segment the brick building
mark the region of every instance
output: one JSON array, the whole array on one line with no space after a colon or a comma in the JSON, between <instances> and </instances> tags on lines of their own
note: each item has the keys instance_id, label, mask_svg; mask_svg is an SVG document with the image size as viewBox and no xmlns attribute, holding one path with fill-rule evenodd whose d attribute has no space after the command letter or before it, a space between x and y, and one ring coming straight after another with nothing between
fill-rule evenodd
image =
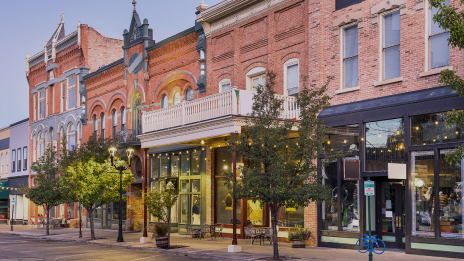
<instances>
[{"instance_id":1,"label":"brick building","mask_svg":"<svg viewBox=\"0 0 464 261\"><path fill-rule=\"evenodd\" d=\"M78 23L77 29L69 34L65 35L64 13L59 24L51 36L45 43L44 50L32 56L27 55L26 73L29 86L29 116L30 129L29 158L33 161L42 156L48 146L55 146L60 152L61 140L66 134L69 150L82 143L81 105L83 101L80 92L79 81L85 73L97 70L101 65L110 63L123 55L120 47L123 41L104 36L88 25ZM52 217L67 218L77 218L77 204L63 204L51 210ZM31 203L29 214L30 220L34 222L44 215L42 206L38 207ZM29 171L30 176L35 174Z\"/></svg>"},{"instance_id":2,"label":"brick building","mask_svg":"<svg viewBox=\"0 0 464 261\"><path fill-rule=\"evenodd\" d=\"M0 128L0 188L0 223L6 223L9 218L9 186L8 179L10 171L10 161L11 157L10 148L10 126Z\"/></svg>"}]
</instances>

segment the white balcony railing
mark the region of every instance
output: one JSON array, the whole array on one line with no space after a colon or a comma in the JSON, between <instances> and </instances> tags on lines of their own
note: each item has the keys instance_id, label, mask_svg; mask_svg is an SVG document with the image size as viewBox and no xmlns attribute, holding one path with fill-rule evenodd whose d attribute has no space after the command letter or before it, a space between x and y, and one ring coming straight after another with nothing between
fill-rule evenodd
<instances>
[{"instance_id":1,"label":"white balcony railing","mask_svg":"<svg viewBox=\"0 0 464 261\"><path fill-rule=\"evenodd\" d=\"M242 90L232 90L225 92L216 94L195 100L179 104L171 107L143 113L142 124L142 133L150 132L184 125L216 118L228 115L246 115L252 112L252 99L254 92ZM280 118L287 119L299 119L299 111L297 107L295 98L290 96L277 95L282 101L283 110Z\"/></svg>"}]
</instances>

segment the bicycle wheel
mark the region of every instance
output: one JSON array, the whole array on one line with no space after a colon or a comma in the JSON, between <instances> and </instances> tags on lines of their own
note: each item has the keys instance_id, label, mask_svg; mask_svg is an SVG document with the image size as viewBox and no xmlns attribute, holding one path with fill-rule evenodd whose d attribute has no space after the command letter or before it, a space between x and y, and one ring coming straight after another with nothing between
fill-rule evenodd
<instances>
[{"instance_id":1,"label":"bicycle wheel","mask_svg":"<svg viewBox=\"0 0 464 261\"><path fill-rule=\"evenodd\" d=\"M363 250L363 245L362 247L364 240L364 238L359 238L361 239L358 239L356 243L356 247L358 251L358 252L362 253L366 253L368 250L369 249ZM360 249L361 247L361 251Z\"/></svg>"},{"instance_id":2,"label":"bicycle wheel","mask_svg":"<svg viewBox=\"0 0 464 261\"><path fill-rule=\"evenodd\" d=\"M382 254L385 250L385 246L384 242L380 239L377 239L372 242L372 248L374 253L377 254Z\"/></svg>"}]
</instances>

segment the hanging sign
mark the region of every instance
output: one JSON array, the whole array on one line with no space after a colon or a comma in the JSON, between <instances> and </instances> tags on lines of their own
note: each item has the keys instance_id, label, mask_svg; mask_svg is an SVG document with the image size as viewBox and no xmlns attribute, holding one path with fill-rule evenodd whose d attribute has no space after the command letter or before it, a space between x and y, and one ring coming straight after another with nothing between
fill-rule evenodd
<instances>
[{"instance_id":1,"label":"hanging sign","mask_svg":"<svg viewBox=\"0 0 464 261\"><path fill-rule=\"evenodd\" d=\"M375 181L364 181L364 195L367 196L373 196L375 195L374 182Z\"/></svg>"}]
</instances>

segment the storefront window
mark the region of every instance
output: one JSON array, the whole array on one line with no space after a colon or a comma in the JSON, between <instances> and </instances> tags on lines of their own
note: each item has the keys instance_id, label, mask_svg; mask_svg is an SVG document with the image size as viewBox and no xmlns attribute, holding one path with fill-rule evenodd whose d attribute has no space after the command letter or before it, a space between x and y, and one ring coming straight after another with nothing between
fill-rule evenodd
<instances>
[{"instance_id":1,"label":"storefront window","mask_svg":"<svg viewBox=\"0 0 464 261\"><path fill-rule=\"evenodd\" d=\"M181 223L187 223L189 222L188 218L189 208L189 195L180 195L181 209Z\"/></svg>"},{"instance_id":2,"label":"storefront window","mask_svg":"<svg viewBox=\"0 0 464 261\"><path fill-rule=\"evenodd\" d=\"M457 142L464 141L464 125L458 126L446 127L444 119L447 113L436 113L434 114L430 114L422 115L411 117L411 141L412 145L424 145L440 143Z\"/></svg>"},{"instance_id":3,"label":"storefront window","mask_svg":"<svg viewBox=\"0 0 464 261\"><path fill-rule=\"evenodd\" d=\"M322 230L338 230L338 205L337 200L338 196L337 191L337 162L330 163L322 170L323 182L330 190L330 195L331 199L330 202L323 201L322 205Z\"/></svg>"},{"instance_id":4,"label":"storefront window","mask_svg":"<svg viewBox=\"0 0 464 261\"><path fill-rule=\"evenodd\" d=\"M42 217L44 216L44 209L42 205L40 205L38 206L37 207L38 212L37 210L37 216Z\"/></svg>"},{"instance_id":5,"label":"storefront window","mask_svg":"<svg viewBox=\"0 0 464 261\"><path fill-rule=\"evenodd\" d=\"M102 217L102 207L101 206L97 207L94 211L94 219L101 219Z\"/></svg>"},{"instance_id":6,"label":"storefront window","mask_svg":"<svg viewBox=\"0 0 464 261\"><path fill-rule=\"evenodd\" d=\"M216 215L217 223L226 224L232 224L233 220L232 218L233 214L232 209L233 211L233 198L231 194L231 190L229 190L228 186L223 184L226 182L226 178L216 178ZM237 200L236 209L236 224L241 224L241 207L240 200Z\"/></svg>"},{"instance_id":7,"label":"storefront window","mask_svg":"<svg viewBox=\"0 0 464 261\"><path fill-rule=\"evenodd\" d=\"M411 152L411 181L412 207L412 236L434 236L435 219L433 218L434 214L434 151L418 151L416 152Z\"/></svg>"},{"instance_id":8,"label":"storefront window","mask_svg":"<svg viewBox=\"0 0 464 261\"><path fill-rule=\"evenodd\" d=\"M360 231L359 224L359 181L342 181L341 191L342 211L342 231Z\"/></svg>"},{"instance_id":9,"label":"storefront window","mask_svg":"<svg viewBox=\"0 0 464 261\"><path fill-rule=\"evenodd\" d=\"M120 209L119 206L119 202L114 202L113 205L113 219L115 220L119 220ZM126 205L127 205L125 201L123 201L122 204L122 219L125 220L126 218Z\"/></svg>"},{"instance_id":10,"label":"storefront window","mask_svg":"<svg viewBox=\"0 0 464 261\"><path fill-rule=\"evenodd\" d=\"M64 217L64 204L60 204L59 207L59 217Z\"/></svg>"},{"instance_id":11,"label":"storefront window","mask_svg":"<svg viewBox=\"0 0 464 261\"><path fill-rule=\"evenodd\" d=\"M264 226L265 224L265 218L263 209L264 207L265 206L261 207L261 201L257 200L255 201L251 199L247 200L247 221L248 225L259 226Z\"/></svg>"},{"instance_id":12,"label":"storefront window","mask_svg":"<svg viewBox=\"0 0 464 261\"><path fill-rule=\"evenodd\" d=\"M200 175L200 164L201 152L197 151L199 152L194 152L190 154L192 154L191 161L192 161L191 163L192 175Z\"/></svg>"},{"instance_id":13,"label":"storefront window","mask_svg":"<svg viewBox=\"0 0 464 261\"><path fill-rule=\"evenodd\" d=\"M160 177L168 177L168 156L163 156L162 155L161 160Z\"/></svg>"},{"instance_id":14,"label":"storefront window","mask_svg":"<svg viewBox=\"0 0 464 261\"><path fill-rule=\"evenodd\" d=\"M171 175L174 177L178 177L179 175L179 166L178 168L179 160L179 156L177 155L173 155L171 158Z\"/></svg>"},{"instance_id":15,"label":"storefront window","mask_svg":"<svg viewBox=\"0 0 464 261\"><path fill-rule=\"evenodd\" d=\"M440 150L439 165L439 217L441 237L452 238L464 238L462 227L463 221L463 205L464 187L462 184L464 173L464 166L463 161L455 163L451 165L446 162L445 157L446 153L450 150Z\"/></svg>"},{"instance_id":16,"label":"storefront window","mask_svg":"<svg viewBox=\"0 0 464 261\"><path fill-rule=\"evenodd\" d=\"M304 207L281 207L278 214L278 225L282 227L295 227L295 225L305 226L304 225Z\"/></svg>"},{"instance_id":17,"label":"storefront window","mask_svg":"<svg viewBox=\"0 0 464 261\"><path fill-rule=\"evenodd\" d=\"M402 119L395 119L365 123L365 143L366 147L365 160L365 171L384 171L388 170L388 163L399 163L404 162L404 120Z\"/></svg>"},{"instance_id":18,"label":"storefront window","mask_svg":"<svg viewBox=\"0 0 464 261\"><path fill-rule=\"evenodd\" d=\"M158 163L159 159L158 157L154 157L152 158L151 159L151 177L152 179L157 178L158 178Z\"/></svg>"},{"instance_id":19,"label":"storefront window","mask_svg":"<svg viewBox=\"0 0 464 261\"><path fill-rule=\"evenodd\" d=\"M189 154L188 154L181 156L181 168L182 176L189 176L190 174L190 165Z\"/></svg>"},{"instance_id":20,"label":"storefront window","mask_svg":"<svg viewBox=\"0 0 464 261\"><path fill-rule=\"evenodd\" d=\"M342 150L343 151L359 151L359 124L354 124L352 125L340 126L336 127L332 127L331 130L326 133L326 137L324 143L323 142L324 149L326 153L335 152Z\"/></svg>"}]
</instances>

